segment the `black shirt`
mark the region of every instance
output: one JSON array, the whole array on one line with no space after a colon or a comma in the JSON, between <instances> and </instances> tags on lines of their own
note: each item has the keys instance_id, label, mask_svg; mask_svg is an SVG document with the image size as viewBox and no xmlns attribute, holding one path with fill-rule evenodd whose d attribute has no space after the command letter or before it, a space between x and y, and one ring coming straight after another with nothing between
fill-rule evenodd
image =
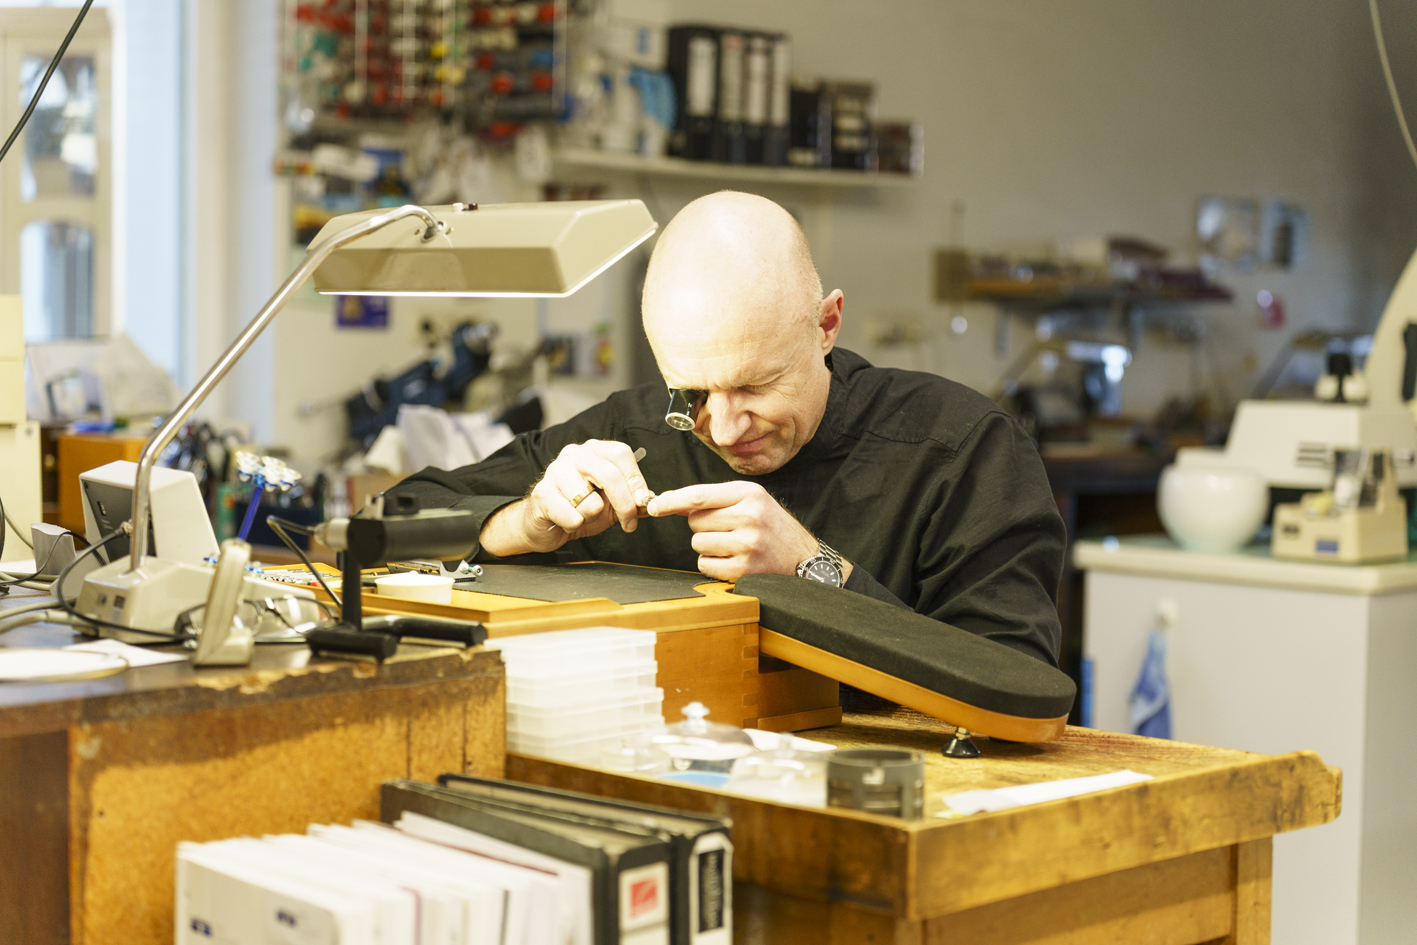
<instances>
[{"instance_id":1,"label":"black shirt","mask_svg":"<svg viewBox=\"0 0 1417 945\"><path fill-rule=\"evenodd\" d=\"M1060 632L1055 600L1063 562L1065 531L1035 447L1014 419L976 391L934 375L873 367L859 356L838 347L830 359L832 378L824 417L814 437L784 467L763 476L741 476L690 433L673 430L664 421L667 390L657 383L620 392L563 424L521 436L483 462L451 471L427 468L390 491L418 495L423 505L470 510L483 522L500 507L525 495L564 446L592 439L617 440L648 452L639 464L649 488L659 493L694 484L744 479L758 482L810 531L853 563L847 589L900 605L1057 665ZM557 553L557 560L601 560L695 571L698 564L686 518L641 518L635 532L626 534L616 525L596 536L569 542ZM499 559L479 550L478 561L547 560L543 555Z\"/></svg>"}]
</instances>

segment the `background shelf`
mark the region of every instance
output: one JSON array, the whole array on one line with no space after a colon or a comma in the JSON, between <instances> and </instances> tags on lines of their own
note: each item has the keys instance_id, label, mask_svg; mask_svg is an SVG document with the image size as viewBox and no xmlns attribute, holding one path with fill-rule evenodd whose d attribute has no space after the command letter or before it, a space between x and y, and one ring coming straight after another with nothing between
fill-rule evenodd
<instances>
[{"instance_id":1,"label":"background shelf","mask_svg":"<svg viewBox=\"0 0 1417 945\"><path fill-rule=\"evenodd\" d=\"M562 148L553 152L553 162L559 176L564 171L593 171L649 175L661 177L745 181L839 189L849 189L906 186L916 183L918 178L908 175L842 170L810 169L727 164L670 157L647 157L639 155L591 150Z\"/></svg>"}]
</instances>

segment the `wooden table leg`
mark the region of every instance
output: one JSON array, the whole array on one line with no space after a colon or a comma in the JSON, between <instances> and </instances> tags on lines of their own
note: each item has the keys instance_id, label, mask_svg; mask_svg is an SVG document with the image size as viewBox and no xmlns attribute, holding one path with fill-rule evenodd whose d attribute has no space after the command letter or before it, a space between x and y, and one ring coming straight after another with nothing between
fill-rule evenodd
<instances>
[{"instance_id":1,"label":"wooden table leg","mask_svg":"<svg viewBox=\"0 0 1417 945\"><path fill-rule=\"evenodd\" d=\"M1271 937L1272 837L1239 844L1232 848L1234 856L1236 883L1234 932L1224 941L1225 945L1269 945Z\"/></svg>"},{"instance_id":2,"label":"wooden table leg","mask_svg":"<svg viewBox=\"0 0 1417 945\"><path fill-rule=\"evenodd\" d=\"M68 732L60 731L0 739L0 942L40 945L66 945L70 940L69 895Z\"/></svg>"}]
</instances>

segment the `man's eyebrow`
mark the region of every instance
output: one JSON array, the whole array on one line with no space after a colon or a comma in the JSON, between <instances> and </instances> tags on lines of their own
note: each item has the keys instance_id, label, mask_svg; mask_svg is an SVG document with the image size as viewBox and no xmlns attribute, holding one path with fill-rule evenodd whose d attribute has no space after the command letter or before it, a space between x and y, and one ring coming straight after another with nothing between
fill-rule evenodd
<instances>
[{"instance_id":1,"label":"man's eyebrow","mask_svg":"<svg viewBox=\"0 0 1417 945\"><path fill-rule=\"evenodd\" d=\"M779 378L786 373L787 368L775 368L766 372L751 376L749 379L736 385L735 388L741 388L761 386L770 383Z\"/></svg>"}]
</instances>

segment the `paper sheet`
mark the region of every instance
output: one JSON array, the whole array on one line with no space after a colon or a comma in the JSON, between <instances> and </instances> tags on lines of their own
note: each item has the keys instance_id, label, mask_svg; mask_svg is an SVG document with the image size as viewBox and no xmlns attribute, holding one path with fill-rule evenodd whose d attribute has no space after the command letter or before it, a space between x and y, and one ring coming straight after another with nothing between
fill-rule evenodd
<instances>
[{"instance_id":1,"label":"paper sheet","mask_svg":"<svg viewBox=\"0 0 1417 945\"><path fill-rule=\"evenodd\" d=\"M768 751L784 749L813 752L827 752L836 750L836 746L823 742L803 738L787 733L770 732L754 729L746 729L746 733L753 742L756 749L760 751Z\"/></svg>"},{"instance_id":2,"label":"paper sheet","mask_svg":"<svg viewBox=\"0 0 1417 945\"><path fill-rule=\"evenodd\" d=\"M111 638L67 646L62 649L68 650L99 653L120 656L128 662L130 668L184 661L188 659L187 655L156 651L148 648L133 646Z\"/></svg>"},{"instance_id":3,"label":"paper sheet","mask_svg":"<svg viewBox=\"0 0 1417 945\"><path fill-rule=\"evenodd\" d=\"M1150 780L1152 776L1125 769L1100 775L1011 786L1006 788L974 790L943 796L944 803L957 814L970 814L996 811L1095 792Z\"/></svg>"}]
</instances>

